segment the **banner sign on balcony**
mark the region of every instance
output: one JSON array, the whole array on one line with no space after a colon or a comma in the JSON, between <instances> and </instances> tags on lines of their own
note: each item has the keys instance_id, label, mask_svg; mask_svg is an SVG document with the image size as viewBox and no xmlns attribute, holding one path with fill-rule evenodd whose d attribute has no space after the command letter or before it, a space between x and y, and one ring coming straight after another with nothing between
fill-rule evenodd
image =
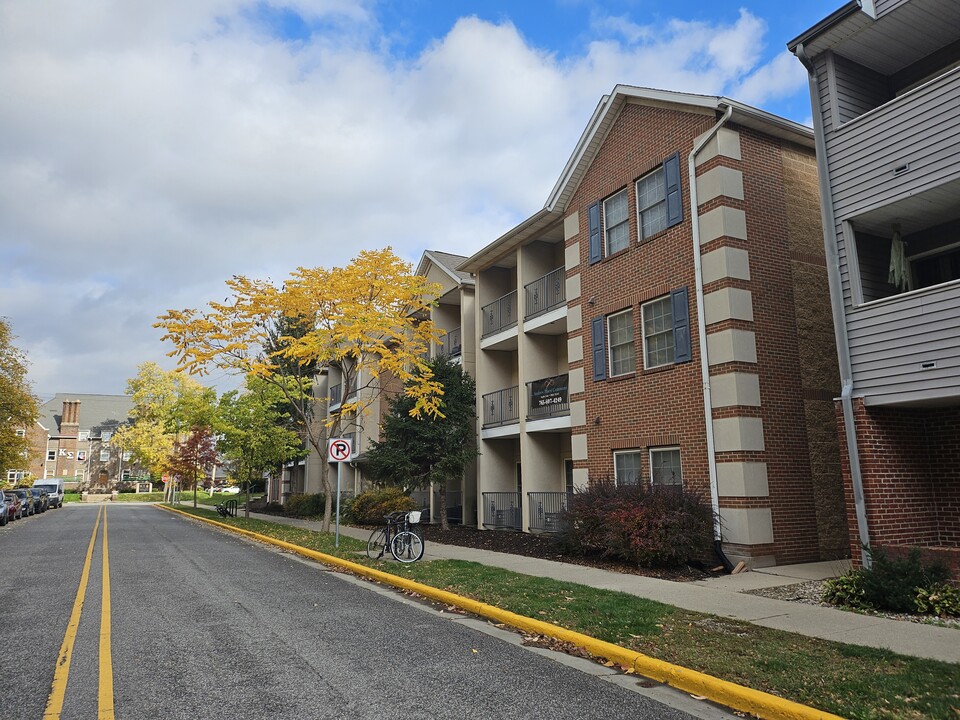
<instances>
[{"instance_id":1,"label":"banner sign on balcony","mask_svg":"<svg viewBox=\"0 0 960 720\"><path fill-rule=\"evenodd\" d=\"M531 405L533 409L547 408L557 405L565 405L568 401L568 375L562 375L531 382Z\"/></svg>"}]
</instances>

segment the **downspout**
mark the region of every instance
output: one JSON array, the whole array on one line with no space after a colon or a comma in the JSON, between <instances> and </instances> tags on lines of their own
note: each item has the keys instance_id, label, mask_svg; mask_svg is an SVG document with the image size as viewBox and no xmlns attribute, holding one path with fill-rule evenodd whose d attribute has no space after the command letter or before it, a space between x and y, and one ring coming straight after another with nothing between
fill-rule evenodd
<instances>
[{"instance_id":1,"label":"downspout","mask_svg":"<svg viewBox=\"0 0 960 720\"><path fill-rule=\"evenodd\" d=\"M723 115L713 128L696 142L688 157L689 190L696 294L697 327L700 350L701 379L702 379L709 481L714 529L714 548L728 573L733 569L732 563L725 556L722 549L722 531L719 510L719 498L712 404L704 311L704 298L698 210L699 206L696 179L696 157L703 148L718 132L731 117L734 106L728 105Z\"/></svg>"},{"instance_id":2,"label":"downspout","mask_svg":"<svg viewBox=\"0 0 960 720\"><path fill-rule=\"evenodd\" d=\"M861 561L864 567L869 568L871 563L868 551L870 540L852 399L854 384L845 317L836 235L836 222L831 199L827 154L823 126L822 113L814 106L813 115L821 210L831 302L842 387L840 396L860 544L861 548ZM807 70L811 101L819 96L816 70L802 43L796 45L795 54Z\"/></svg>"}]
</instances>

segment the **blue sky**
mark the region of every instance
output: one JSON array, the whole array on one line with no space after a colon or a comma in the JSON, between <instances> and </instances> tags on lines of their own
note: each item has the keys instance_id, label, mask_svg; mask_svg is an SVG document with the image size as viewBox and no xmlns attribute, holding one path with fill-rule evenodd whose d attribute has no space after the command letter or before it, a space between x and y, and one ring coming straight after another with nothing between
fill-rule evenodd
<instances>
[{"instance_id":1,"label":"blue sky","mask_svg":"<svg viewBox=\"0 0 960 720\"><path fill-rule=\"evenodd\" d=\"M162 3L7 0L0 4L0 263L0 315L9 318L32 364L31 377L38 392L120 393L144 360L170 365L152 322L169 308L196 307L223 296L223 281L235 274L280 280L298 266L343 265L361 249L388 246L414 264L426 248L470 255L541 208L600 97L619 83L731 97L796 121L810 122L806 75L785 44L842 5L841 0L710 2L687 0L503 2L332 0L166 0Z\"/></svg>"}]
</instances>

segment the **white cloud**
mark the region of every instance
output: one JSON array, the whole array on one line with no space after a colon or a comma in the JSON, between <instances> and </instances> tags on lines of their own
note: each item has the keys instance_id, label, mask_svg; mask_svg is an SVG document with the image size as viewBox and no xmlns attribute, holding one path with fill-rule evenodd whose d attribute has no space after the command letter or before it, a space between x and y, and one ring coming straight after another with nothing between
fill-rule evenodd
<instances>
[{"instance_id":1,"label":"white cloud","mask_svg":"<svg viewBox=\"0 0 960 720\"><path fill-rule=\"evenodd\" d=\"M153 319L168 307L198 306L223 294L223 280L236 273L281 278L296 266L345 263L361 249L391 245L412 262L427 248L471 254L541 207L600 96L619 83L719 94L738 88L748 101L774 97L794 77L780 56L767 68L757 66L765 23L745 12L727 26L674 20L656 31L621 18L595 18L594 38L579 56L562 58L528 44L514 26L464 17L413 60L390 56L371 2L297 0L286 3L317 28L309 40L287 41L270 32L256 4L239 0L173 0L155 3L14 0L0 5L0 201L0 314L9 316L33 363L32 376L41 391L120 392L140 361L163 358Z\"/></svg>"}]
</instances>

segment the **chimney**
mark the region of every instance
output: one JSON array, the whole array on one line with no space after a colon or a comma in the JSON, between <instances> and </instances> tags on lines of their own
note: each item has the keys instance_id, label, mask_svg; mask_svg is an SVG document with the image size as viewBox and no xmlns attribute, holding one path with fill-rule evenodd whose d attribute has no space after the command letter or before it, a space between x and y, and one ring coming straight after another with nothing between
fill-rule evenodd
<instances>
[{"instance_id":1,"label":"chimney","mask_svg":"<svg viewBox=\"0 0 960 720\"><path fill-rule=\"evenodd\" d=\"M61 435L75 437L79 435L79 423L80 401L76 400L64 400L63 405L60 427Z\"/></svg>"}]
</instances>

